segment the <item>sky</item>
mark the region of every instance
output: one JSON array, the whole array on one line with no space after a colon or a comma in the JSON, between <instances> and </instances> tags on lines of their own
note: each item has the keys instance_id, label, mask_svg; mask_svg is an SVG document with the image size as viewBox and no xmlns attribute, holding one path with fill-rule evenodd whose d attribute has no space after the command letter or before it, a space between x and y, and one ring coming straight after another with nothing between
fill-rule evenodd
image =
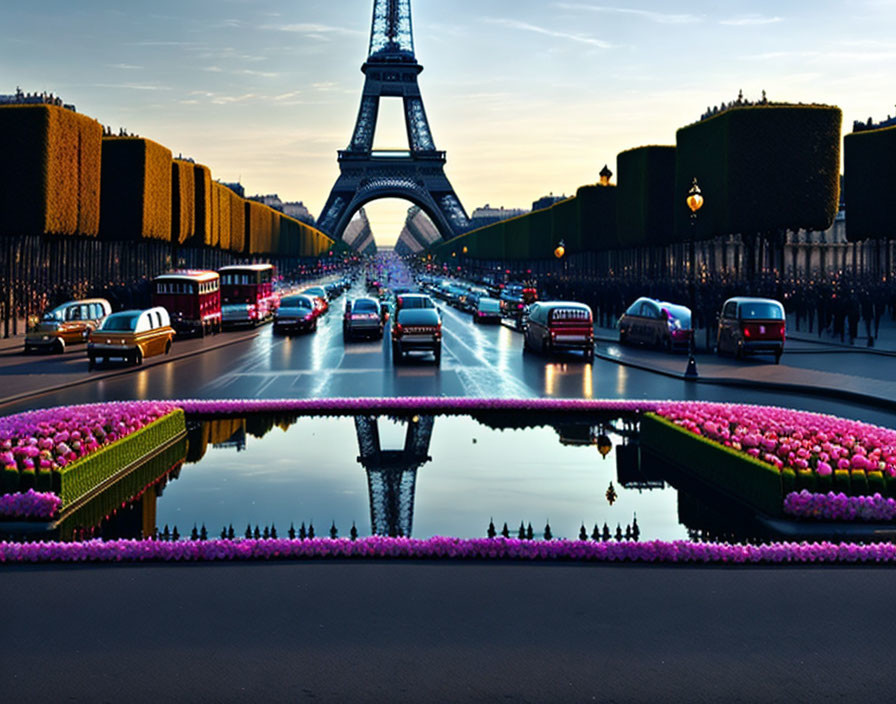
<instances>
[{"instance_id":1,"label":"sky","mask_svg":"<svg viewBox=\"0 0 896 704\"><path fill-rule=\"evenodd\" d=\"M740 89L746 98L758 99L764 89L770 100L835 104L842 108L847 133L854 120L896 115L896 0L693 1L684 5L659 1L413 0L414 38L424 102L437 147L447 152L446 172L468 213L480 206L528 207L542 194L573 194L579 185L595 182L604 163L614 170L618 152L646 144L675 144L675 130L698 119L706 107L735 99ZM151 3L45 0L40 3L0 3L0 93L49 91L116 130L121 126L209 166L216 179L242 182L249 194L277 193L285 200L301 200L318 216L338 175L336 152L348 145L360 101L373 0L156 0ZM399 234L409 202L384 200L366 208L379 245L391 245ZM392 100L382 106L375 147L406 147L400 107Z\"/></svg>"}]
</instances>

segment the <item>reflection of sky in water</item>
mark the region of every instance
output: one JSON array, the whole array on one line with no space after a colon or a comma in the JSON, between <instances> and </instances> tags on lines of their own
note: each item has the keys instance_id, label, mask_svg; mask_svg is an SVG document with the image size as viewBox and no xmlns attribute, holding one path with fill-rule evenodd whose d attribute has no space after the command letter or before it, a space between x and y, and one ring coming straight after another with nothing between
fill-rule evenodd
<instances>
[{"instance_id":1,"label":"reflection of sky in water","mask_svg":"<svg viewBox=\"0 0 896 704\"><path fill-rule=\"evenodd\" d=\"M439 417L435 421L429 454L433 459L418 470L413 523L413 537L448 535L460 537L484 537L490 517L499 531L505 520L514 534L522 521L531 523L537 535L549 520L555 537L576 537L583 520L590 534L594 524L626 527L637 513L642 539L686 539L686 529L678 524L676 494L672 488L640 492L623 488L617 481L615 451L603 461L594 446L563 446L554 427L496 431L468 417ZM158 502L157 525L177 525L182 534L205 522L211 536L219 534L222 527L231 523L240 535L249 523L263 526L274 522L283 537L292 523L313 521L317 535L326 535L333 520L344 537L354 520L362 536L370 533L370 511L365 471L358 461L359 450L352 417L302 418L285 432L276 427L261 440L248 436L246 450L210 447L200 463L183 466L179 479L168 484ZM383 450L401 450L407 426L381 417L378 425ZM611 508L604 495L612 480L619 496Z\"/></svg>"}]
</instances>

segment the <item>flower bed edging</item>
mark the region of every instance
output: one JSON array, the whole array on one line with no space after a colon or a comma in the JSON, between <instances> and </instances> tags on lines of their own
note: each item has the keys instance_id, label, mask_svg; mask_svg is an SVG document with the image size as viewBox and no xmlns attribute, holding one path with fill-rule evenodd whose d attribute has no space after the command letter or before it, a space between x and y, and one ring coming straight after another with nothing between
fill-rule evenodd
<instances>
[{"instance_id":1,"label":"flower bed edging","mask_svg":"<svg viewBox=\"0 0 896 704\"><path fill-rule=\"evenodd\" d=\"M184 412L179 407L135 432L64 468L58 473L59 485L54 487L55 492L62 500L64 507L73 503L93 490L128 466L146 456L186 431Z\"/></svg>"},{"instance_id":2,"label":"flower bed edging","mask_svg":"<svg viewBox=\"0 0 896 704\"><path fill-rule=\"evenodd\" d=\"M696 475L704 482L732 495L769 516L778 517L783 514L783 487L780 473L776 467L696 434L661 416L649 412L640 419L640 445L660 457L677 465Z\"/></svg>"},{"instance_id":3,"label":"flower bed edging","mask_svg":"<svg viewBox=\"0 0 896 704\"><path fill-rule=\"evenodd\" d=\"M654 541L648 542L598 543L582 541L524 541L502 538L469 540L439 537L424 540L373 536L359 539L298 539L178 541L174 542L146 540L91 541L71 543L20 543L0 542L0 563L47 563L51 562L102 563L177 561L192 562L249 560L390 559L519 561L526 562L566 561L588 563L713 564L824 564L859 563L896 564L896 545L889 543L858 544L810 543L782 543L747 545Z\"/></svg>"}]
</instances>

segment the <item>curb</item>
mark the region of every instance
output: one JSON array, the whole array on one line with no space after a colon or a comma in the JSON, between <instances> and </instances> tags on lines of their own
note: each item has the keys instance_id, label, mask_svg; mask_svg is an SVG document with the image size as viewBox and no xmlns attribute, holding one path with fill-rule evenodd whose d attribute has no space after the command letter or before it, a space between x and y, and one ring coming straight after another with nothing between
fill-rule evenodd
<instances>
[{"instance_id":1,"label":"curb","mask_svg":"<svg viewBox=\"0 0 896 704\"><path fill-rule=\"evenodd\" d=\"M253 339L258 335L258 329L253 329L250 334L241 336L235 339L229 339L219 343L188 352L164 356L154 362L137 366L132 366L98 373L92 372L85 378L25 392L12 396L0 398L0 408L22 401L93 382L126 375L165 364L182 360Z\"/></svg>"},{"instance_id":2,"label":"curb","mask_svg":"<svg viewBox=\"0 0 896 704\"><path fill-rule=\"evenodd\" d=\"M699 376L694 383L757 389L767 391L781 391L819 397L831 398L878 407L891 411L896 411L896 399L889 399L853 391L800 384L779 382L763 382L725 377L713 377ZM612 356L595 349L595 357L611 362L672 378L687 381L684 373L673 372L653 367L646 364Z\"/></svg>"}]
</instances>

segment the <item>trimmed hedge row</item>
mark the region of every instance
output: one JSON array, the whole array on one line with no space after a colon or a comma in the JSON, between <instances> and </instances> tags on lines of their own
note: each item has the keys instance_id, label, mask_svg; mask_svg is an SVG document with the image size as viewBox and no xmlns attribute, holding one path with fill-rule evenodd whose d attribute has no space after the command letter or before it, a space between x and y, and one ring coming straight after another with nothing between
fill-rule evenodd
<instances>
[{"instance_id":1,"label":"trimmed hedge row","mask_svg":"<svg viewBox=\"0 0 896 704\"><path fill-rule=\"evenodd\" d=\"M27 235L51 234L96 236L99 232L102 125L90 118L56 106L44 105L0 106L0 151L3 155L3 164L0 170L0 234Z\"/></svg>"},{"instance_id":2,"label":"trimmed hedge row","mask_svg":"<svg viewBox=\"0 0 896 704\"><path fill-rule=\"evenodd\" d=\"M687 462L686 469L708 484L725 492L769 516L783 516L784 487L781 475L775 467L692 433L653 413L646 413L640 421L640 444L662 458L681 467L683 457Z\"/></svg>"},{"instance_id":3,"label":"trimmed hedge row","mask_svg":"<svg viewBox=\"0 0 896 704\"><path fill-rule=\"evenodd\" d=\"M172 224L171 235L172 241L182 244L196 236L196 192L194 163L176 159L172 163Z\"/></svg>"},{"instance_id":4,"label":"trimmed hedge row","mask_svg":"<svg viewBox=\"0 0 896 704\"><path fill-rule=\"evenodd\" d=\"M148 139L129 137L104 137L102 141L102 162L101 237L108 240L137 240L142 238L171 241L172 225L172 158L170 150Z\"/></svg>"},{"instance_id":5,"label":"trimmed hedge row","mask_svg":"<svg viewBox=\"0 0 896 704\"><path fill-rule=\"evenodd\" d=\"M825 230L832 224L839 206L840 140L842 113L838 107L819 105L764 105L732 108L716 116L678 130L675 184L673 196L675 240L686 241L690 236L690 212L686 205L687 194L696 176L706 202L697 219L697 239L708 239L725 234L773 232L779 230Z\"/></svg>"},{"instance_id":6,"label":"trimmed hedge row","mask_svg":"<svg viewBox=\"0 0 896 704\"><path fill-rule=\"evenodd\" d=\"M87 527L97 526L106 518L128 503L140 497L145 490L155 484L184 462L187 452L187 441L184 437L94 497L63 518L56 527L60 539L67 540L72 538L76 530Z\"/></svg>"},{"instance_id":7,"label":"trimmed hedge row","mask_svg":"<svg viewBox=\"0 0 896 704\"><path fill-rule=\"evenodd\" d=\"M170 150L150 140L133 137L104 137L101 124L89 117L55 106L46 105L0 106L0 148L5 158L0 173L0 235L99 235L106 240L154 239L183 245L217 247L241 254L320 257L336 246L334 241L314 228L257 203L255 222L250 219L248 202L213 179L207 166L172 158Z\"/></svg>"},{"instance_id":8,"label":"trimmed hedge row","mask_svg":"<svg viewBox=\"0 0 896 704\"><path fill-rule=\"evenodd\" d=\"M91 491L132 463L137 461L185 431L185 419L183 410L177 409L135 432L64 468L53 475L53 491L62 499L64 508Z\"/></svg>"},{"instance_id":9,"label":"trimmed hedge row","mask_svg":"<svg viewBox=\"0 0 896 704\"><path fill-rule=\"evenodd\" d=\"M617 157L618 192L617 233L617 245L635 247L673 242L673 197L675 193L676 146L644 146L622 152Z\"/></svg>"},{"instance_id":10,"label":"trimmed hedge row","mask_svg":"<svg viewBox=\"0 0 896 704\"><path fill-rule=\"evenodd\" d=\"M848 198L849 214L846 223L846 233L848 241L859 241L869 238L896 239L896 209L892 208L896 196L896 126L880 129L848 134L844 137L845 163L844 189Z\"/></svg>"}]
</instances>

